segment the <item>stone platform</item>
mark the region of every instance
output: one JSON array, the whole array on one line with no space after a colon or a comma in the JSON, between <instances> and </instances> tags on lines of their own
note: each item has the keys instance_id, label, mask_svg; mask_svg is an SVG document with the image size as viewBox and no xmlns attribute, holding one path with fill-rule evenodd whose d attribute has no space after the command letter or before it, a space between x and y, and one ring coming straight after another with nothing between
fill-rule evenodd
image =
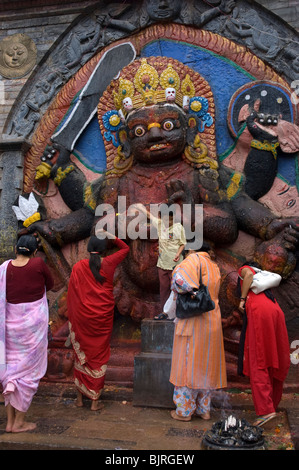
<instances>
[{"instance_id":1,"label":"stone platform","mask_svg":"<svg viewBox=\"0 0 299 470\"><path fill-rule=\"evenodd\" d=\"M169 381L174 330L174 323L170 321L148 320L146 319L142 321L141 330L141 351L134 359L134 376L133 399L133 404L137 406L167 407L171 408L173 405L172 394L173 396L173 386Z\"/></svg>"},{"instance_id":2,"label":"stone platform","mask_svg":"<svg viewBox=\"0 0 299 470\"><path fill-rule=\"evenodd\" d=\"M232 414L240 419L244 418L251 424L256 418L250 393L232 393L226 392L211 410L211 421L206 421L195 417L189 422L181 422L173 420L170 415L170 409L144 406L132 406L132 390L106 386L102 396L102 409L93 413L90 409L90 401L85 399L83 409L75 406L76 393L74 385L65 386L41 383L38 391L28 412L27 420L37 423L35 431L23 433L5 433L6 413L2 397L0 393L0 451L7 450L79 450L88 451L101 450L96 456L97 464L106 463L106 455L120 456L124 454L128 456L139 455L137 451L150 451L154 456L159 451L183 454L197 455L197 451L203 450L202 441L204 434L216 421ZM264 435L266 443L266 450L298 450L299 396L292 395L284 395L278 411L277 419L266 424L264 428ZM14 461L20 456L24 465L24 457L32 460L32 454L14 453ZM141 453L139 469L144 467L143 459L147 459L148 453ZM81 455L76 453L74 462L77 466ZM283 453L285 466L287 458L293 453ZM59 456L51 453L47 458L53 456L57 464ZM266 451L258 458L269 458ZM246 459L251 457L246 451ZM257 454L253 452L253 459ZM209 460L213 456L209 454Z\"/></svg>"}]
</instances>

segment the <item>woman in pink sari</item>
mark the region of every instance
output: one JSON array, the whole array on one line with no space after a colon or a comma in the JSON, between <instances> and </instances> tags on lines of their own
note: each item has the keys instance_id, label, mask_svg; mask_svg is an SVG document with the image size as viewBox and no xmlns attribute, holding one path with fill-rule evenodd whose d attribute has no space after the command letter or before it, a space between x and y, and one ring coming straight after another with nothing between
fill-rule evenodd
<instances>
[{"instance_id":1,"label":"woman in pink sari","mask_svg":"<svg viewBox=\"0 0 299 470\"><path fill-rule=\"evenodd\" d=\"M37 427L35 423L26 422L25 417L39 384L40 379L44 376L47 368L48 324L48 305L46 295L46 290L50 290L54 283L48 267L41 258L35 256L38 246L36 238L31 235L23 235L18 240L16 250L16 259L4 262L0 267L0 381L3 387L3 393L7 414L6 432L19 432L30 431Z\"/></svg>"}]
</instances>

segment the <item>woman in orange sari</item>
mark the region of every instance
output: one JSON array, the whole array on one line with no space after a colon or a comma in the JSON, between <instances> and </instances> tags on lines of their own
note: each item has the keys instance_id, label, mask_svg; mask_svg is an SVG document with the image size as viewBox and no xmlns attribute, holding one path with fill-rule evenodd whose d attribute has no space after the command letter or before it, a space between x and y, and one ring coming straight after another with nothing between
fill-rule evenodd
<instances>
[{"instance_id":1,"label":"woman in orange sari","mask_svg":"<svg viewBox=\"0 0 299 470\"><path fill-rule=\"evenodd\" d=\"M176 319L176 324L174 336L170 381L174 386L173 399L177 409L170 412L173 419L184 421L190 421L193 414L204 419L210 419L211 392L216 389L220 389L227 386L226 368L224 350L221 316L218 297L220 286L220 272L218 266L211 258L209 253L210 247L205 243L199 252L190 251L184 261L174 268L172 289L177 292L186 292L199 287L200 269L202 274L202 281L208 288L211 297L215 304L215 309L188 319Z\"/></svg>"},{"instance_id":2,"label":"woman in orange sari","mask_svg":"<svg viewBox=\"0 0 299 470\"><path fill-rule=\"evenodd\" d=\"M82 260L74 265L70 279L68 291L68 315L71 341L75 354L74 376L78 394L77 406L83 406L83 394L91 399L91 410L95 411L99 409L98 401L104 386L105 375L110 354L110 340L112 332L114 312L113 277L118 264L122 262L129 252L129 248L126 243L114 236L114 243L118 251L103 258L103 253L107 248L107 240L92 236L89 241L87 249L91 258Z\"/></svg>"}]
</instances>

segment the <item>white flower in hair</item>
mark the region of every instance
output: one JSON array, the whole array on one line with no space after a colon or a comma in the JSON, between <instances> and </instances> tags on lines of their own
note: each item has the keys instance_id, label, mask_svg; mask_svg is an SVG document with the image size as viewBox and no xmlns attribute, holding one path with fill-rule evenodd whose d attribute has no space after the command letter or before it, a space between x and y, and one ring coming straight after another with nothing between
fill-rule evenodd
<instances>
[{"instance_id":1,"label":"white flower in hair","mask_svg":"<svg viewBox=\"0 0 299 470\"><path fill-rule=\"evenodd\" d=\"M35 198L34 193L31 192L28 199L20 195L18 199L18 206L13 204L12 208L16 216L19 221L23 221L23 226L27 227L34 222L40 219L40 214L38 213L38 209L39 203Z\"/></svg>"}]
</instances>

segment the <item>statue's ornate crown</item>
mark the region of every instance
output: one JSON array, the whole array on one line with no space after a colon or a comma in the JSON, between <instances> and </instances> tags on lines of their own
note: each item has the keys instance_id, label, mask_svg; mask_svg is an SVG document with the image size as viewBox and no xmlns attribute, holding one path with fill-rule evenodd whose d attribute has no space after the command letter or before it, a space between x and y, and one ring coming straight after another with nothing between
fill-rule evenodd
<instances>
[{"instance_id":1,"label":"statue's ornate crown","mask_svg":"<svg viewBox=\"0 0 299 470\"><path fill-rule=\"evenodd\" d=\"M209 84L197 73L191 70L188 74L188 67L174 59L163 57L151 57L138 59L121 71L119 78L113 81L100 102L98 108L99 113L102 117L104 126L107 132L104 137L112 140L116 146L118 144L110 132L117 131L128 115L133 110L159 103L169 103L178 105L184 112L196 115L200 119L199 132L203 132L206 127L210 127L213 123L213 118L210 112L214 113L213 96ZM109 101L115 108L103 113L103 106Z\"/></svg>"},{"instance_id":2,"label":"statue's ornate crown","mask_svg":"<svg viewBox=\"0 0 299 470\"><path fill-rule=\"evenodd\" d=\"M176 104L188 117L188 125L193 127L197 122L197 129L200 134L194 143L194 149L204 147L209 154L209 158L214 165L216 161L216 148L214 122L215 106L212 92L208 83L199 73L173 58L155 56L136 60L121 70L119 76L111 82L100 99L98 107L98 118L107 156L107 174L113 176L127 171L132 163L132 159L127 159L121 154L122 150L120 139L123 134L122 128L130 112L151 105L162 103ZM196 156L186 157L192 164L199 165L199 158L195 149ZM201 157L205 153L201 150Z\"/></svg>"},{"instance_id":3,"label":"statue's ornate crown","mask_svg":"<svg viewBox=\"0 0 299 470\"><path fill-rule=\"evenodd\" d=\"M133 81L120 77L118 91L113 92L114 103L121 116L125 117L131 110L140 108L148 105L166 102L175 103L185 110L189 108L190 100L195 94L195 88L188 73L182 80L170 61L165 69L164 63L164 68L159 72L157 68L147 62L147 59L143 58L140 66L137 70L135 75ZM202 104L198 100L198 103L194 103L195 111L198 111Z\"/></svg>"}]
</instances>

